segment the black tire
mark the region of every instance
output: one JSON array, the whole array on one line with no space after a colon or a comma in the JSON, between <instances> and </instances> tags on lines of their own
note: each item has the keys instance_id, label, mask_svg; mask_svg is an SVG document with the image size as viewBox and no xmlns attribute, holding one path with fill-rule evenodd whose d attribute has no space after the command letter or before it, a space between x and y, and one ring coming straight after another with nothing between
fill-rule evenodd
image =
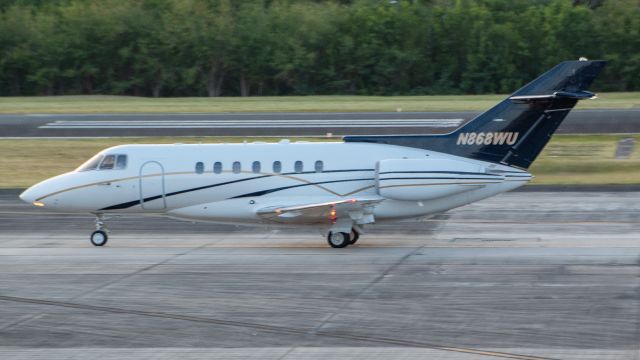
<instances>
[{"instance_id":1,"label":"black tire","mask_svg":"<svg viewBox=\"0 0 640 360\"><path fill-rule=\"evenodd\" d=\"M354 229L352 229L350 236L350 245L351 245L355 244L358 240L360 236L359 232L358 232Z\"/></svg>"},{"instance_id":2,"label":"black tire","mask_svg":"<svg viewBox=\"0 0 640 360\"><path fill-rule=\"evenodd\" d=\"M91 243L95 246L103 246L107 243L108 239L108 236L106 232L102 230L99 230L95 231L91 234L90 239Z\"/></svg>"},{"instance_id":3,"label":"black tire","mask_svg":"<svg viewBox=\"0 0 640 360\"><path fill-rule=\"evenodd\" d=\"M349 245L350 243L350 235L347 233L341 232L337 233L329 232L328 237L327 235L327 240L329 244L332 248L343 248Z\"/></svg>"}]
</instances>

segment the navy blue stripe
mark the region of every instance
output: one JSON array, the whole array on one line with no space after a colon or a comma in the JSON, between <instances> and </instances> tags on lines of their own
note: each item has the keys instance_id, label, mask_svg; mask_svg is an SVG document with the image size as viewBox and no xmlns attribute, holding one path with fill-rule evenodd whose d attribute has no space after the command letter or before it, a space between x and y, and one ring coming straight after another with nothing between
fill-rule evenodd
<instances>
[{"instance_id":1,"label":"navy blue stripe","mask_svg":"<svg viewBox=\"0 0 640 360\"><path fill-rule=\"evenodd\" d=\"M231 198L254 197L288 189L306 186L342 182L376 180L372 178L335 180L311 183L300 184L271 189L263 190L242 195L235 196ZM248 178L235 180L192 188L168 193L164 196L167 197L210 188L257 179L275 176L278 175L264 175ZM449 180L472 179L492 180L501 178L496 177L490 178L465 178L443 177L408 177L404 178L383 178L379 180L394 180L417 179L444 179ZM129 208L140 204L142 202L139 199L114 205L100 209L101 211L108 210L116 210ZM360 172L367 171L374 171L374 169L343 169L341 170L328 170L320 173ZM442 173L463 174L478 174L487 175L484 173L448 172L432 171L423 173ZM162 194L144 198L144 203L163 198ZM298 173L294 172L280 174L283 175L308 174L316 173L314 170L313 171ZM403 172L406 173L421 173L423 172ZM391 172L383 172L382 174L393 173Z\"/></svg>"},{"instance_id":2,"label":"navy blue stripe","mask_svg":"<svg viewBox=\"0 0 640 360\"><path fill-rule=\"evenodd\" d=\"M278 176L269 174L270 175L265 175L219 183L193 188L167 193L165 197L211 188L235 183L269 177ZM114 205L100 209L100 211L126 209L141 204L140 199ZM322 173L356 172L369 171L374 171L374 169L343 169L339 170L329 170L321 172ZM143 202L148 202L163 198L162 194L144 198ZM316 173L314 170L309 172L295 173L296 172L280 174L283 175L308 174ZM294 186L303 186L308 184L302 184ZM346 181L352 181L351 179Z\"/></svg>"},{"instance_id":3,"label":"navy blue stripe","mask_svg":"<svg viewBox=\"0 0 640 360\"><path fill-rule=\"evenodd\" d=\"M242 182L257 179L269 177L271 177L274 175L263 175L261 176L254 176L256 177L242 179L234 180L216 184L203 186L194 188L177 191L166 194L165 196L170 196L177 195L189 192L201 190L230 184Z\"/></svg>"},{"instance_id":4,"label":"navy blue stripe","mask_svg":"<svg viewBox=\"0 0 640 360\"><path fill-rule=\"evenodd\" d=\"M308 186L324 184L333 183L343 182L360 181L372 181L376 179L370 178L362 178L360 179L356 179L336 180L319 182L302 184L264 190L245 194L232 197L231 199L262 196L271 193L284 190L301 187Z\"/></svg>"},{"instance_id":5,"label":"navy blue stripe","mask_svg":"<svg viewBox=\"0 0 640 360\"><path fill-rule=\"evenodd\" d=\"M263 175L249 178L241 179L219 183L193 188L167 193L165 197L182 194L185 193L195 191L236 183L262 178L270 177L274 175ZM131 207L137 205L141 203L140 199L132 201L111 206L100 209L101 210L110 210L123 209ZM150 197L144 198L143 202L147 202L163 198L162 194Z\"/></svg>"},{"instance_id":6,"label":"navy blue stripe","mask_svg":"<svg viewBox=\"0 0 640 360\"><path fill-rule=\"evenodd\" d=\"M303 174L324 173L329 173L350 172L370 171L374 171L376 169L344 169L340 170L324 170L320 172L312 171L300 172L296 172L282 173L282 175L288 175Z\"/></svg>"},{"instance_id":7,"label":"navy blue stripe","mask_svg":"<svg viewBox=\"0 0 640 360\"><path fill-rule=\"evenodd\" d=\"M493 175L488 173L472 172L450 171L389 171L385 172L379 172L379 174L403 173L411 173L409 174L418 173L438 173L451 174L472 175Z\"/></svg>"},{"instance_id":8,"label":"navy blue stripe","mask_svg":"<svg viewBox=\"0 0 640 360\"><path fill-rule=\"evenodd\" d=\"M403 180L424 179L445 180L500 180L503 178L501 177L467 177L463 178L455 177L396 177L392 178L382 178L378 179L381 181L386 180Z\"/></svg>"},{"instance_id":9,"label":"navy blue stripe","mask_svg":"<svg viewBox=\"0 0 640 360\"><path fill-rule=\"evenodd\" d=\"M141 204L140 200L136 200L134 201L133 201L122 203L99 209L100 211L109 210L113 210L124 209L129 208L133 206ZM162 198L161 194L160 196L156 196L144 199L144 202L146 202L160 198Z\"/></svg>"}]
</instances>

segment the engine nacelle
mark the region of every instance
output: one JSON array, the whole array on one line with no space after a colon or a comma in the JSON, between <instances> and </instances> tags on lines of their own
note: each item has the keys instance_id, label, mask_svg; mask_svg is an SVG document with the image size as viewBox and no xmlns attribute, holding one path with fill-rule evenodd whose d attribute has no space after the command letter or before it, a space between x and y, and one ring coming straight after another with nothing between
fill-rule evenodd
<instances>
[{"instance_id":1,"label":"engine nacelle","mask_svg":"<svg viewBox=\"0 0 640 360\"><path fill-rule=\"evenodd\" d=\"M504 176L487 173L483 166L461 161L444 159L390 159L379 161L376 174L376 184L378 194L389 199L407 201L419 201L435 199L476 189L490 184L504 182Z\"/></svg>"}]
</instances>

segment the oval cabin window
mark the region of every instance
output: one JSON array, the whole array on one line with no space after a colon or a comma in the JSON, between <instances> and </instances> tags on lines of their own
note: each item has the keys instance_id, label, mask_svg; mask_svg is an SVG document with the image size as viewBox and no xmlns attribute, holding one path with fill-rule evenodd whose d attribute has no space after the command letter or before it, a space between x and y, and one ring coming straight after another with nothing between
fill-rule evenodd
<instances>
[{"instance_id":1,"label":"oval cabin window","mask_svg":"<svg viewBox=\"0 0 640 360\"><path fill-rule=\"evenodd\" d=\"M273 172L278 174L281 173L282 167L281 162L279 161L275 161L273 164Z\"/></svg>"},{"instance_id":2,"label":"oval cabin window","mask_svg":"<svg viewBox=\"0 0 640 360\"><path fill-rule=\"evenodd\" d=\"M261 163L258 161L254 161L252 164L252 172L255 173L260 173L261 169Z\"/></svg>"},{"instance_id":3,"label":"oval cabin window","mask_svg":"<svg viewBox=\"0 0 640 360\"><path fill-rule=\"evenodd\" d=\"M301 161L296 161L294 165L294 169L296 173L299 173L303 172L303 162Z\"/></svg>"},{"instance_id":4,"label":"oval cabin window","mask_svg":"<svg viewBox=\"0 0 640 360\"><path fill-rule=\"evenodd\" d=\"M237 161L235 161L234 163L233 161L232 169L233 173L237 174L241 172L241 163Z\"/></svg>"},{"instance_id":5,"label":"oval cabin window","mask_svg":"<svg viewBox=\"0 0 640 360\"><path fill-rule=\"evenodd\" d=\"M202 174L204 171L204 163L202 162L197 162L195 166L195 172L198 174Z\"/></svg>"}]
</instances>

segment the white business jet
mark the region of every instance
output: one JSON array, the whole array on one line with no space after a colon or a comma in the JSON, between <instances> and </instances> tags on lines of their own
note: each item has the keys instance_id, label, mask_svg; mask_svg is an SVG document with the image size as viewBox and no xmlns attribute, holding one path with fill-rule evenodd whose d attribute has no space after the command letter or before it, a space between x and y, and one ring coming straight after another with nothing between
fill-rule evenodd
<instances>
[{"instance_id":1,"label":"white business jet","mask_svg":"<svg viewBox=\"0 0 640 360\"><path fill-rule=\"evenodd\" d=\"M426 217L520 187L533 177L526 170L541 151L561 122L579 100L595 97L587 89L606 62L582 60L562 62L492 108L451 133L443 135L347 136L340 142L313 143L281 141L277 143L170 145L122 145L103 150L74 171L38 183L21 194L20 198L34 205L67 212L87 212L96 215L96 229L89 238L96 247L106 245L108 237L104 222L104 215L135 213L159 214L185 220L237 224L286 226L311 226L323 229L330 247L343 248L357 241L365 226L377 222Z\"/></svg>"}]
</instances>

